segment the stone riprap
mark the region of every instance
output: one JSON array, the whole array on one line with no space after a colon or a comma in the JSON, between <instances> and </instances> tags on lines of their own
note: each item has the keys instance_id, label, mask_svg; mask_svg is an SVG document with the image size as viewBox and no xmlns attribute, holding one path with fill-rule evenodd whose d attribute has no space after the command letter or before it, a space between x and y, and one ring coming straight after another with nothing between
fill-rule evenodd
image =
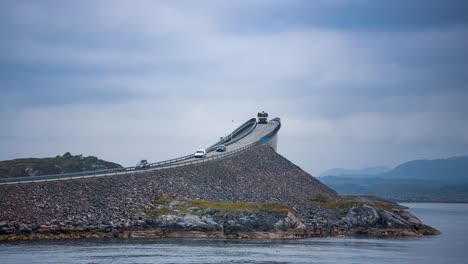
<instances>
[{"instance_id":1,"label":"stone riprap","mask_svg":"<svg viewBox=\"0 0 468 264\"><path fill-rule=\"evenodd\" d=\"M412 224L398 216L400 211L396 212L375 208L371 205L361 210L350 205L346 208L338 210L328 208L322 203L335 204L345 203L344 199L335 192L267 146L258 146L233 156L204 163L164 170L143 172L135 174L93 178L6 185L0 185L0 239L18 239L32 237L44 238L51 237L123 236L127 230L141 226L141 221L147 221L141 212L150 208L156 196L174 199L200 199L212 201L240 201L257 203L282 202L289 204L292 213L307 227L306 233L311 236L362 234L366 230L376 229L381 230L386 229L409 230L417 235L422 224ZM395 219L409 223L409 225L394 224ZM313 201L319 194L321 201ZM376 209L377 216L369 207ZM363 207L362 202L355 205Z\"/></svg>"}]
</instances>

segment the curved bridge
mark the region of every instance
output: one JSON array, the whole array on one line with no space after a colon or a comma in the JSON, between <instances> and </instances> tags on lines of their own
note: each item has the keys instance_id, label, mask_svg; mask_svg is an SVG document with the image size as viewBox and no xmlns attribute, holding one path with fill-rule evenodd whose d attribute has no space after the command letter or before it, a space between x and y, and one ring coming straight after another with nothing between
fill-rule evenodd
<instances>
[{"instance_id":1,"label":"curved bridge","mask_svg":"<svg viewBox=\"0 0 468 264\"><path fill-rule=\"evenodd\" d=\"M150 171L159 170L183 166L187 166L219 159L230 156L260 144L267 144L276 150L277 146L277 133L281 126L281 122L279 118L272 119L266 124L258 124L255 118L252 118L230 133L229 136L206 148L207 154L205 158L195 158L193 154L154 163L151 163L149 167L144 169L138 169L135 167L131 167L83 172L49 175L10 178L0 179L0 184L13 184L33 182L52 181L73 179L110 176L114 175L133 174ZM223 143L227 148L226 152L216 152L215 147Z\"/></svg>"}]
</instances>

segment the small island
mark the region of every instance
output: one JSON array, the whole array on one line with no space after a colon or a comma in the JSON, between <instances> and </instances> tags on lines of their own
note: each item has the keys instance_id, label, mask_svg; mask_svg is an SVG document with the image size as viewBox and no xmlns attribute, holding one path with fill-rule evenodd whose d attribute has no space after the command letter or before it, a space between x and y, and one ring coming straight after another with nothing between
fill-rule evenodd
<instances>
[{"instance_id":1,"label":"small island","mask_svg":"<svg viewBox=\"0 0 468 264\"><path fill-rule=\"evenodd\" d=\"M119 175L105 177L0 185L0 240L60 239L69 238L116 237L126 238L149 237L249 238L295 238L337 236L370 236L379 237L435 235L438 231L426 225L400 205L375 197L341 196L266 145L259 145L233 156L204 163L163 170L142 172L137 174Z\"/></svg>"}]
</instances>

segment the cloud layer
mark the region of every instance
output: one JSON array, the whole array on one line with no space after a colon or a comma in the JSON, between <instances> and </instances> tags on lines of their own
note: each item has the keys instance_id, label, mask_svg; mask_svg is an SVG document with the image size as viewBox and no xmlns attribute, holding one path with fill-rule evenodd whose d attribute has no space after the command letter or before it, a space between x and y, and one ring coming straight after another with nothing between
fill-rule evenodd
<instances>
[{"instance_id":1,"label":"cloud layer","mask_svg":"<svg viewBox=\"0 0 468 264\"><path fill-rule=\"evenodd\" d=\"M90 1L81 2L45 1L1 1L0 6L0 120L3 125L0 134L0 159L52 156L66 152L94 155L130 166L144 158L155 161L190 153L199 147L209 145L261 110L282 118L284 124L279 137L279 152L313 174L332 167L392 166L410 159L443 157L468 154L468 110L465 103L468 98L468 32L467 5L465 1L393 1L382 6L374 1L349 2L345 1L196 1Z\"/></svg>"}]
</instances>

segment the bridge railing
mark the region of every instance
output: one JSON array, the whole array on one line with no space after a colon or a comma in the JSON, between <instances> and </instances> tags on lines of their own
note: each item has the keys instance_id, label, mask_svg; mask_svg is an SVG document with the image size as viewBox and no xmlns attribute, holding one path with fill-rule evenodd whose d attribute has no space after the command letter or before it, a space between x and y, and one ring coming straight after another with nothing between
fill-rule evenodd
<instances>
[{"instance_id":1,"label":"bridge railing","mask_svg":"<svg viewBox=\"0 0 468 264\"><path fill-rule=\"evenodd\" d=\"M271 119L270 122L278 122L278 124L276 128L272 131L265 135L263 138L267 138L268 139L274 135L279 131L281 127L281 123L280 118L273 118L275 119Z\"/></svg>"},{"instance_id":2,"label":"bridge railing","mask_svg":"<svg viewBox=\"0 0 468 264\"><path fill-rule=\"evenodd\" d=\"M139 169L135 166L129 167L101 170L82 172L61 174L36 176L9 178L4 178L0 179L0 184L27 182L50 181L58 179L71 179L95 177L108 176L126 174L132 174L178 167L201 163L223 158L239 153L253 147L264 143L271 137L277 133L281 126L280 118L276 118L269 121L272 122L278 122L278 124L274 130L270 132L259 140L243 147L217 155L216 156L183 162L177 162L182 160L191 158L195 155L189 155L169 160L153 163L150 164L150 168L146 169Z\"/></svg>"},{"instance_id":3,"label":"bridge railing","mask_svg":"<svg viewBox=\"0 0 468 264\"><path fill-rule=\"evenodd\" d=\"M226 152L222 154L207 158L203 158L196 160L184 162L180 162L167 165L163 167L156 168L147 170L142 170L141 172L149 171L154 170L159 170L169 168L173 168L177 167L206 162L222 158L233 155L246 150L255 146L260 145L265 143L265 141L260 140L255 142L254 142L243 147L230 151ZM270 122L278 122L278 124L273 131L270 132L262 138L266 138L268 139L273 136L277 133L281 126L281 123L279 118L275 118L275 119L270 120Z\"/></svg>"},{"instance_id":4,"label":"bridge railing","mask_svg":"<svg viewBox=\"0 0 468 264\"><path fill-rule=\"evenodd\" d=\"M256 118L252 118L245 122L237 128L231 133L228 135L232 135L232 140L229 139L231 138L225 138L221 140L207 148L206 149L207 152L210 152L214 150L218 145L223 144L228 145L238 141L246 136L255 129L256 125ZM251 126L248 131L247 133L243 133L240 137L238 134L239 133L243 130L249 127L250 126Z\"/></svg>"}]
</instances>

